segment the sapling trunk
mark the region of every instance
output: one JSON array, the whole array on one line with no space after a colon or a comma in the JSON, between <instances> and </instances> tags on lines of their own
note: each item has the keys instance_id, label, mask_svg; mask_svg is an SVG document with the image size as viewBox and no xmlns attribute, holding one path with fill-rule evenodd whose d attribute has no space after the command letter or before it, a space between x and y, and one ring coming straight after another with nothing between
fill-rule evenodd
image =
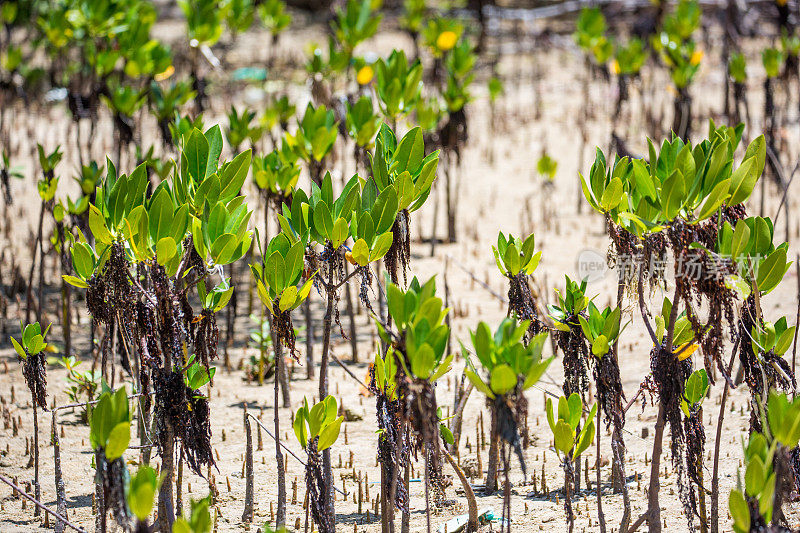
<instances>
[{"instance_id":1,"label":"sapling trunk","mask_svg":"<svg viewBox=\"0 0 800 533\"><path fill-rule=\"evenodd\" d=\"M98 475L95 481L95 503L96 507L95 526L95 533L106 533L106 510L103 485ZM101 463L104 459L101 455L100 449L95 450L95 462L96 468L100 468ZM161 519L161 514L159 511L159 522Z\"/></svg>"},{"instance_id":2,"label":"sapling trunk","mask_svg":"<svg viewBox=\"0 0 800 533\"><path fill-rule=\"evenodd\" d=\"M662 530L662 525L659 500L660 478L660 463L662 448L664 429L666 422L664 405L659 402L659 408L658 415L655 426L654 441L652 452L651 468L648 492L648 502L647 519L650 533L660 533Z\"/></svg>"},{"instance_id":3,"label":"sapling trunk","mask_svg":"<svg viewBox=\"0 0 800 533\"><path fill-rule=\"evenodd\" d=\"M43 227L43 222L45 210L45 204L43 201L41 204L38 224L37 235L31 255L31 264L27 281L27 297L25 319L25 323L30 323L30 319L31 309L33 305L33 289L34 277L37 254L41 249L40 243L42 239ZM37 316L41 324L41 312L42 302L40 301L38 305ZM40 263L42 259L40 256Z\"/></svg>"},{"instance_id":4,"label":"sapling trunk","mask_svg":"<svg viewBox=\"0 0 800 533\"><path fill-rule=\"evenodd\" d=\"M358 348L356 324L354 307L351 294L351 289L349 284L345 284L345 294L346 310L349 320L349 332L351 352L351 361L354 363L358 363Z\"/></svg>"},{"instance_id":5,"label":"sapling trunk","mask_svg":"<svg viewBox=\"0 0 800 533\"><path fill-rule=\"evenodd\" d=\"M716 428L716 436L715 440L713 470L711 485L711 505L710 528L710 533L719 533L719 460L721 445L721 439L723 423L725 413L726 403L731 385L729 379L725 379ZM739 338L735 343L727 369L727 374L730 375L733 365L735 361L739 342Z\"/></svg>"},{"instance_id":6,"label":"sapling trunk","mask_svg":"<svg viewBox=\"0 0 800 533\"><path fill-rule=\"evenodd\" d=\"M321 402L328 396L328 368L330 344L330 339L336 295L336 288L334 284L335 268L334 263L336 259L332 258L329 262L328 274L326 282L326 311L323 320L323 338L320 367L319 386L319 396ZM323 459L323 473L325 481L327 496L325 507L328 515L335 527L335 513L332 468L331 464L330 447L322 451Z\"/></svg>"},{"instance_id":7,"label":"sapling trunk","mask_svg":"<svg viewBox=\"0 0 800 533\"><path fill-rule=\"evenodd\" d=\"M67 512L66 504L65 487L62 475L60 451L60 441L57 429L57 420L56 409L51 410L51 438L53 447L54 459L54 471L56 494L57 513L61 516L66 516ZM54 529L55 533L63 533L65 529L65 524L62 520L56 519Z\"/></svg>"},{"instance_id":8,"label":"sapling trunk","mask_svg":"<svg viewBox=\"0 0 800 533\"><path fill-rule=\"evenodd\" d=\"M595 436L596 438L596 490L597 504L598 524L601 533L606 533L606 526L604 513L602 507L602 495L601 472L601 432L599 426ZM587 489L588 487L588 471L587 473ZM620 531L626 531L621 526Z\"/></svg>"},{"instance_id":9,"label":"sapling trunk","mask_svg":"<svg viewBox=\"0 0 800 533\"><path fill-rule=\"evenodd\" d=\"M484 490L486 495L493 494L497 489L497 473L499 461L499 439L496 437L498 433L498 425L497 416L494 408L490 408L490 413L491 418L490 427L490 436L491 436L487 466L487 471Z\"/></svg>"},{"instance_id":10,"label":"sapling trunk","mask_svg":"<svg viewBox=\"0 0 800 533\"><path fill-rule=\"evenodd\" d=\"M478 510L475 495L470 484L463 471L453 457L444 449L443 453L446 459L456 473L462 485L468 505L468 523L466 524L465 533L473 533L478 531Z\"/></svg>"},{"instance_id":11,"label":"sapling trunk","mask_svg":"<svg viewBox=\"0 0 800 533\"><path fill-rule=\"evenodd\" d=\"M313 347L314 341L313 326L313 322L311 308L311 295L309 295L304 304L304 313L306 325L306 377L310 380L314 378L314 370Z\"/></svg>"},{"instance_id":12,"label":"sapling trunk","mask_svg":"<svg viewBox=\"0 0 800 533\"><path fill-rule=\"evenodd\" d=\"M242 522L251 522L253 518L253 501L254 497L253 460L252 434L250 422L247 411L247 407L245 402L243 413L243 420L245 431L246 444L245 459L245 482L246 480L245 493L244 510L241 518ZM275 386L275 396L277 401L277 375L276 373Z\"/></svg>"},{"instance_id":13,"label":"sapling trunk","mask_svg":"<svg viewBox=\"0 0 800 533\"><path fill-rule=\"evenodd\" d=\"M34 433L33 438L34 442L33 447L34 445L34 495L37 500L41 500L41 489L39 481L39 455L38 432L38 410L36 398L32 400L33 407L34 429ZM42 510L37 506L35 505L34 516L40 516Z\"/></svg>"},{"instance_id":14,"label":"sapling trunk","mask_svg":"<svg viewBox=\"0 0 800 533\"><path fill-rule=\"evenodd\" d=\"M276 463L278 483L278 498L277 505L276 526L279 527L285 524L286 516L286 490L285 471L283 454L281 453L280 436L280 420L278 406L278 381L276 378L274 386L274 422L276 457ZM280 342L273 343L275 353L276 369L276 376L284 375L285 367ZM287 401L288 390L284 388L285 393L284 398L284 406L287 406Z\"/></svg>"},{"instance_id":15,"label":"sapling trunk","mask_svg":"<svg viewBox=\"0 0 800 533\"><path fill-rule=\"evenodd\" d=\"M176 479L176 516L183 516L182 490L183 474L183 467L184 461L183 452L181 452L178 462L177 474Z\"/></svg>"}]
</instances>

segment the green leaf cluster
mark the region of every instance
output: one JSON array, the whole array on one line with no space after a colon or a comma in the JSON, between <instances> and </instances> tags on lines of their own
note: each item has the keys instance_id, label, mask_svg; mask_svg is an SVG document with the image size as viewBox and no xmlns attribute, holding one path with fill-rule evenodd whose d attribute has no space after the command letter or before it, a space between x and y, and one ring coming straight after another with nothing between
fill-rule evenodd
<instances>
[{"instance_id":1,"label":"green leaf cluster","mask_svg":"<svg viewBox=\"0 0 800 533\"><path fill-rule=\"evenodd\" d=\"M491 399L514 391L521 392L535 385L547 369L554 358L542 359L543 347L547 337L547 332L537 334L527 345L522 340L529 327L529 321L517 323L514 319L506 318L501 323L493 336L488 325L481 321L474 332L470 332L474 352L487 374L487 380L483 380L469 357L468 366L464 372L476 388Z\"/></svg>"},{"instance_id":2,"label":"green leaf cluster","mask_svg":"<svg viewBox=\"0 0 800 533\"><path fill-rule=\"evenodd\" d=\"M700 369L693 372L686 381L684 389L684 394L681 400L681 409L688 418L694 412L695 412L706 396L710 387L709 379L705 369Z\"/></svg>"},{"instance_id":3,"label":"green leaf cluster","mask_svg":"<svg viewBox=\"0 0 800 533\"><path fill-rule=\"evenodd\" d=\"M172 529L172 533L210 533L213 525L210 511L211 503L211 495L198 501L192 500L190 506L190 511L188 516L177 517L173 524Z\"/></svg>"},{"instance_id":4,"label":"green leaf cluster","mask_svg":"<svg viewBox=\"0 0 800 533\"><path fill-rule=\"evenodd\" d=\"M300 305L310 293L313 282L313 274L300 286L303 277L305 245L292 234L284 230L271 239L266 250L261 256L265 258L262 264L251 264L250 268L256 282L258 296L274 315L294 309Z\"/></svg>"},{"instance_id":5,"label":"green leaf cluster","mask_svg":"<svg viewBox=\"0 0 800 533\"><path fill-rule=\"evenodd\" d=\"M445 356L449 334L449 329L444 320L450 308L444 308L442 300L435 295L435 277L421 285L415 276L411 281L406 292L393 283L388 283L387 292L387 304L389 312L400 334L401 342L395 346L395 352L406 374L414 378L427 380L433 382L449 371L452 364L453 354ZM378 322L379 333L384 342L391 343L388 334Z\"/></svg>"},{"instance_id":6,"label":"green leaf cluster","mask_svg":"<svg viewBox=\"0 0 800 533\"><path fill-rule=\"evenodd\" d=\"M398 143L395 134L385 122L380 128L376 141L376 146L371 162L374 183L381 194L388 188L393 189L398 201L397 211L406 209L413 213L425 203L435 180L439 159L439 150L426 155L422 129L417 126L408 131Z\"/></svg>"},{"instance_id":7,"label":"green leaf cluster","mask_svg":"<svg viewBox=\"0 0 800 533\"><path fill-rule=\"evenodd\" d=\"M522 272L526 275L530 275L537 269L541 256L541 251L534 253L535 242L535 238L534 234L529 235L524 241L522 239L513 237L510 233L508 236L499 231L498 236L497 245L493 247L493 252L498 269L507 277L513 277Z\"/></svg>"},{"instance_id":8,"label":"green leaf cluster","mask_svg":"<svg viewBox=\"0 0 800 533\"><path fill-rule=\"evenodd\" d=\"M563 295L558 289L555 289L558 300L558 304L548 304L548 311L556 329L567 332L573 327L581 326L576 317L588 306L590 300L585 294L587 283L586 277L579 283L565 275L565 290Z\"/></svg>"},{"instance_id":9,"label":"green leaf cluster","mask_svg":"<svg viewBox=\"0 0 800 533\"><path fill-rule=\"evenodd\" d=\"M791 347L795 332L796 326L789 327L787 323L786 317L782 317L774 323L770 322L765 322L762 328L754 325L751 331L751 345L755 354L771 352L781 357Z\"/></svg>"},{"instance_id":10,"label":"green leaf cluster","mask_svg":"<svg viewBox=\"0 0 800 533\"><path fill-rule=\"evenodd\" d=\"M754 139L747 148L742 163L734 168L734 153L739 143L743 126L718 128L710 121L709 138L693 147L676 136L663 142L658 153L652 142L648 142L649 160L616 157L613 165L609 165L600 149L587 179L581 174L581 181L585 197L595 210L609 215L616 224L638 236L663 230L664 226L679 217L692 225L716 215L722 205L735 206L747 200L764 170L766 147L763 135Z\"/></svg>"},{"instance_id":11,"label":"green leaf cluster","mask_svg":"<svg viewBox=\"0 0 800 533\"><path fill-rule=\"evenodd\" d=\"M770 218L751 217L738 220L734 229L727 220L719 230L716 249L717 254L734 262L738 274L727 277L727 283L733 287L737 287L747 297L755 288L762 294L767 294L779 284L792 262L787 260L788 243L775 246L773 242L774 228Z\"/></svg>"},{"instance_id":12,"label":"green leaf cluster","mask_svg":"<svg viewBox=\"0 0 800 533\"><path fill-rule=\"evenodd\" d=\"M337 440L344 417L338 415L338 406L335 398L329 395L323 400L309 408L307 398L303 398L303 406L295 413L293 428L298 441L304 449L308 448L309 442L318 437L316 445L317 452L321 452L334 444Z\"/></svg>"},{"instance_id":13,"label":"green leaf cluster","mask_svg":"<svg viewBox=\"0 0 800 533\"><path fill-rule=\"evenodd\" d=\"M115 392L105 391L101 396L98 402L90 412L90 444L94 450L103 450L107 460L112 461L121 457L127 448L130 441L130 431L131 417L126 389L122 387Z\"/></svg>"},{"instance_id":14,"label":"green leaf cluster","mask_svg":"<svg viewBox=\"0 0 800 533\"><path fill-rule=\"evenodd\" d=\"M409 114L414 108L420 97L422 86L423 67L418 58L410 65L403 50L393 50L386 60L382 58L377 61L375 66L376 77L375 88L382 113L392 122Z\"/></svg>"},{"instance_id":15,"label":"green leaf cluster","mask_svg":"<svg viewBox=\"0 0 800 533\"><path fill-rule=\"evenodd\" d=\"M285 139L289 147L293 150L306 162L321 162L328 154L332 148L338 134L337 124L332 110L328 110L323 104L316 108L309 103L302 118L298 123L298 128L294 134L285 133Z\"/></svg>"},{"instance_id":16,"label":"green leaf cluster","mask_svg":"<svg viewBox=\"0 0 800 533\"><path fill-rule=\"evenodd\" d=\"M44 351L48 346L44 339L50 327L49 324L43 333L39 322L35 322L24 326L20 323L21 336L19 341L13 337L9 337L18 355L24 360L29 356L38 354Z\"/></svg>"},{"instance_id":17,"label":"green leaf cluster","mask_svg":"<svg viewBox=\"0 0 800 533\"><path fill-rule=\"evenodd\" d=\"M605 307L602 311L597 308L593 302L589 302L587 308L586 316L579 314L578 318L583 334L591 346L592 354L596 357L601 358L609 352L616 339L619 337L621 325L621 311L619 307Z\"/></svg>"},{"instance_id":18,"label":"green leaf cluster","mask_svg":"<svg viewBox=\"0 0 800 533\"><path fill-rule=\"evenodd\" d=\"M153 468L148 465L141 465L136 473L129 478L126 490L126 499L129 509L136 518L141 521L145 521L149 516L153 508L153 503L155 495L159 489L162 479Z\"/></svg>"},{"instance_id":19,"label":"green leaf cluster","mask_svg":"<svg viewBox=\"0 0 800 533\"><path fill-rule=\"evenodd\" d=\"M555 449L558 453L563 454L571 461L575 460L592 444L595 434L595 424L594 420L597 412L597 403L593 405L580 432L576 431L580 423L583 412L583 403L578 393L573 393L568 397L562 396L558 399L557 418L554 411L552 398L548 397L546 401L546 410L548 423L554 436Z\"/></svg>"}]
</instances>

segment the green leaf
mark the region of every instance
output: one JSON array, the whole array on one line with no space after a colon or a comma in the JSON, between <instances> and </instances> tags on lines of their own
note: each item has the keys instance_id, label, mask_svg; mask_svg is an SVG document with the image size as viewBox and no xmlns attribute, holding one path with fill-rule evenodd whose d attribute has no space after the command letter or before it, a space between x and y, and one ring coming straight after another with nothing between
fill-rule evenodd
<instances>
[{"instance_id":1,"label":"green leaf","mask_svg":"<svg viewBox=\"0 0 800 533\"><path fill-rule=\"evenodd\" d=\"M76 287L81 288L87 288L90 286L82 279L74 276L66 275L62 275L62 278L69 284Z\"/></svg>"},{"instance_id":2,"label":"green leaf","mask_svg":"<svg viewBox=\"0 0 800 533\"><path fill-rule=\"evenodd\" d=\"M238 195L241 190L248 173L251 164L252 152L248 149L235 157L231 162L226 165L222 174L222 180L225 185L220 194L220 200L227 201Z\"/></svg>"},{"instance_id":3,"label":"green leaf","mask_svg":"<svg viewBox=\"0 0 800 533\"><path fill-rule=\"evenodd\" d=\"M697 220L701 221L706 219L713 215L726 200L729 196L730 179L725 179L715 185L711 192L707 197L702 207L697 215Z\"/></svg>"},{"instance_id":4,"label":"green leaf","mask_svg":"<svg viewBox=\"0 0 800 533\"><path fill-rule=\"evenodd\" d=\"M393 239L393 232L387 232L378 236L373 248L370 252L369 257L369 261L376 261L384 257L392 245Z\"/></svg>"},{"instance_id":5,"label":"green leaf","mask_svg":"<svg viewBox=\"0 0 800 533\"><path fill-rule=\"evenodd\" d=\"M177 251L177 246L172 237L165 237L158 240L156 248L157 257L159 264L163 265L170 261Z\"/></svg>"},{"instance_id":6,"label":"green leaf","mask_svg":"<svg viewBox=\"0 0 800 533\"><path fill-rule=\"evenodd\" d=\"M344 417L341 416L323 428L321 432L317 448L320 452L333 445L337 440Z\"/></svg>"},{"instance_id":7,"label":"green leaf","mask_svg":"<svg viewBox=\"0 0 800 533\"><path fill-rule=\"evenodd\" d=\"M307 430L303 413L301 408L295 415L293 423L293 428L297 439L303 449L306 449L307 445Z\"/></svg>"},{"instance_id":8,"label":"green leaf","mask_svg":"<svg viewBox=\"0 0 800 533\"><path fill-rule=\"evenodd\" d=\"M369 247L364 239L359 238L354 244L351 252L354 260L361 266L366 266L369 262L370 258L369 256L370 252Z\"/></svg>"},{"instance_id":9,"label":"green leaf","mask_svg":"<svg viewBox=\"0 0 800 533\"><path fill-rule=\"evenodd\" d=\"M765 294L769 292L779 284L790 265L786 261L786 248L778 248L759 264L757 278L757 285L759 290Z\"/></svg>"},{"instance_id":10,"label":"green leaf","mask_svg":"<svg viewBox=\"0 0 800 533\"><path fill-rule=\"evenodd\" d=\"M495 395L494 394L486 383L482 381L478 375L472 370L468 368L464 368L464 373L470 381L475 387L477 389L490 399L494 399Z\"/></svg>"},{"instance_id":11,"label":"green leaf","mask_svg":"<svg viewBox=\"0 0 800 533\"><path fill-rule=\"evenodd\" d=\"M208 141L201 131L194 129L186 143L184 150L184 154L187 161L187 169L191 177L198 183L202 181L206 176L206 172L209 155L209 145Z\"/></svg>"},{"instance_id":12,"label":"green leaf","mask_svg":"<svg viewBox=\"0 0 800 533\"><path fill-rule=\"evenodd\" d=\"M98 208L91 204L89 206L89 226L93 236L97 241L107 245L112 244L113 238L110 232L106 226L105 220Z\"/></svg>"},{"instance_id":13,"label":"green leaf","mask_svg":"<svg viewBox=\"0 0 800 533\"><path fill-rule=\"evenodd\" d=\"M595 425L594 420L590 420L581 431L580 436L573 455L573 460L578 458L591 444L595 435Z\"/></svg>"},{"instance_id":14,"label":"green leaf","mask_svg":"<svg viewBox=\"0 0 800 533\"><path fill-rule=\"evenodd\" d=\"M567 455L573 447L574 443L574 431L564 420L558 420L553 431L554 435L554 441L556 449Z\"/></svg>"},{"instance_id":15,"label":"green leaf","mask_svg":"<svg viewBox=\"0 0 800 533\"><path fill-rule=\"evenodd\" d=\"M621 203L623 192L623 185L620 177L616 177L611 180L603 192L600 202L600 204L604 211L610 211L616 208Z\"/></svg>"},{"instance_id":16,"label":"green leaf","mask_svg":"<svg viewBox=\"0 0 800 533\"><path fill-rule=\"evenodd\" d=\"M105 448L105 453L106 457L110 462L122 456L127 448L130 441L130 422L123 422L116 425L110 432Z\"/></svg>"},{"instance_id":17,"label":"green leaf","mask_svg":"<svg viewBox=\"0 0 800 533\"><path fill-rule=\"evenodd\" d=\"M661 196L662 200L662 206L664 210L664 216L669 220L674 219L679 213L684 201L685 193L685 183L680 171L676 170L665 181L662 186Z\"/></svg>"},{"instance_id":18,"label":"green leaf","mask_svg":"<svg viewBox=\"0 0 800 533\"><path fill-rule=\"evenodd\" d=\"M744 220L739 220L737 223L731 239L731 259L736 262L740 261L746 253L750 237L750 228Z\"/></svg>"},{"instance_id":19,"label":"green leaf","mask_svg":"<svg viewBox=\"0 0 800 533\"><path fill-rule=\"evenodd\" d=\"M349 235L349 228L347 222L343 217L338 217L334 223L331 235L331 240L334 248L337 249L346 241Z\"/></svg>"},{"instance_id":20,"label":"green leaf","mask_svg":"<svg viewBox=\"0 0 800 533\"><path fill-rule=\"evenodd\" d=\"M10 337L10 339L13 345L15 350L22 359L27 359L27 354L24 349L20 344L14 337Z\"/></svg>"},{"instance_id":21,"label":"green leaf","mask_svg":"<svg viewBox=\"0 0 800 533\"><path fill-rule=\"evenodd\" d=\"M282 312L292 309L297 299L298 291L295 285L291 285L285 289L282 294L279 303L279 307Z\"/></svg>"},{"instance_id":22,"label":"green leaf","mask_svg":"<svg viewBox=\"0 0 800 533\"><path fill-rule=\"evenodd\" d=\"M759 176L755 170L756 161L754 157L749 158L751 159L746 159L733 173L730 179L730 199L727 203L732 206L742 203L750 196Z\"/></svg>"},{"instance_id":23,"label":"green leaf","mask_svg":"<svg viewBox=\"0 0 800 533\"><path fill-rule=\"evenodd\" d=\"M328 207L324 202L320 202L314 207L313 214L314 229L325 239L332 240L333 223L332 216Z\"/></svg>"},{"instance_id":24,"label":"green leaf","mask_svg":"<svg viewBox=\"0 0 800 533\"><path fill-rule=\"evenodd\" d=\"M517 376L509 365L505 364L500 364L491 370L490 385L493 392L499 395L503 395L514 389L517 384Z\"/></svg>"}]
</instances>

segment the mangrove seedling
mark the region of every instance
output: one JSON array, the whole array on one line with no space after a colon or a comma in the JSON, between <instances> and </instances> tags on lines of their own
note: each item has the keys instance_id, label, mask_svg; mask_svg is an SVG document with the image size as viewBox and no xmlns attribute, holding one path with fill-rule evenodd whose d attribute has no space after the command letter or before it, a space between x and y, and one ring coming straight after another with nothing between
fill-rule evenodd
<instances>
[{"instance_id":1,"label":"mangrove seedling","mask_svg":"<svg viewBox=\"0 0 800 533\"><path fill-rule=\"evenodd\" d=\"M312 518L317 526L320 533L335 533L335 516L330 515L325 501L334 490L330 484L333 480L323 474L321 453L335 443L338 438L344 416L337 416L338 410L336 399L329 395L325 399L309 408L308 401L304 397L303 406L295 414L293 426L294 432L302 448L306 451L308 459L306 466L305 480L308 492L308 502Z\"/></svg>"},{"instance_id":2,"label":"mangrove seedling","mask_svg":"<svg viewBox=\"0 0 800 533\"><path fill-rule=\"evenodd\" d=\"M21 333L20 340L10 337L13 346L22 362L25 381L31 393L34 419L34 492L37 499L41 498L41 489L39 481L38 407L47 412L45 351L48 345L45 339L50 326L42 332L40 324L36 322L24 326L20 323ZM41 512L38 505L34 512L37 517Z\"/></svg>"},{"instance_id":3,"label":"mangrove seedling","mask_svg":"<svg viewBox=\"0 0 800 533\"><path fill-rule=\"evenodd\" d=\"M517 454L524 475L527 471L522 453L521 432L527 425L527 401L524 395L525 390L535 385L552 362L553 357L542 359L542 351L548 332L538 333L526 343L522 340L530 328L527 321L518 322L507 317L501 323L493 336L487 323L481 322L475 331L470 333L475 354L487 376L484 380L479 374L472 360L468 358L468 366L465 370L466 375L476 388L486 396L491 415L489 459L485 484L486 493L491 495L497 488L497 474L501 451L505 475L504 516L510 517L509 453L506 444Z\"/></svg>"},{"instance_id":4,"label":"mangrove seedling","mask_svg":"<svg viewBox=\"0 0 800 533\"><path fill-rule=\"evenodd\" d=\"M548 423L553 433L556 453L561 458L565 473L565 483L564 487L566 511L569 531L573 532L575 516L572 507L572 489L574 485L574 479L573 464L592 443L595 435L595 425L594 420L597 410L597 404L593 405L581 430L577 431L583 414L583 403L578 393L573 393L569 397L561 396L558 400L557 417L554 412L552 399L548 397L546 401L546 410Z\"/></svg>"}]
</instances>

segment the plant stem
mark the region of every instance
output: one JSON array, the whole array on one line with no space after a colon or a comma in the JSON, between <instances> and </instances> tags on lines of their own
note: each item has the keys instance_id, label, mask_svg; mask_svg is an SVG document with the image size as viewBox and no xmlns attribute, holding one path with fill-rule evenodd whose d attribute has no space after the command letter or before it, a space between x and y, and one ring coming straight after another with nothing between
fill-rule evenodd
<instances>
[{"instance_id":1,"label":"plant stem","mask_svg":"<svg viewBox=\"0 0 800 533\"><path fill-rule=\"evenodd\" d=\"M334 284L334 259L329 261L328 275L326 282L326 294L327 304L323 322L323 339L320 368L319 385L319 401L324 400L328 395L328 368L331 333L336 291ZM327 496L326 507L327 513L335 528L335 512L333 488L333 483L330 448L326 448L323 452L323 472L325 480Z\"/></svg>"},{"instance_id":2,"label":"plant stem","mask_svg":"<svg viewBox=\"0 0 800 533\"><path fill-rule=\"evenodd\" d=\"M276 454L276 462L278 482L278 499L277 504L276 527L284 526L286 519L286 488L284 459L280 448L280 429L278 403L279 389L277 377L282 375L282 372L285 367L282 354L282 347L279 342L273 342L276 368L276 377L274 385L274 423ZM287 406L288 389L284 388L284 406Z\"/></svg>"},{"instance_id":3,"label":"plant stem","mask_svg":"<svg viewBox=\"0 0 800 533\"><path fill-rule=\"evenodd\" d=\"M42 239L44 214L45 210L45 204L43 201L41 205L38 224L37 237L31 255L31 265L29 270L29 274L27 282L27 295L25 319L26 324L30 322L31 307L33 306L33 295L32 291L37 253L41 248L40 243ZM38 306L37 317L41 314L42 303L40 300ZM40 262L42 259L40 256Z\"/></svg>"},{"instance_id":4,"label":"plant stem","mask_svg":"<svg viewBox=\"0 0 800 533\"><path fill-rule=\"evenodd\" d=\"M730 379L726 377L721 400L716 430L711 493L711 515L710 519L711 525L710 529L711 533L719 533L719 460L721 444L722 427L725 413L726 403L730 388ZM727 371L729 376L736 358L736 353L740 341L738 338L734 346L728 366Z\"/></svg>"},{"instance_id":5,"label":"plant stem","mask_svg":"<svg viewBox=\"0 0 800 533\"><path fill-rule=\"evenodd\" d=\"M54 472L56 492L56 502L58 515L65 516L67 512L65 492L65 487L62 475L60 452L60 441L57 429L56 419L57 415L56 411L51 411L51 430L54 458ZM65 528L65 522L61 520L57 519L54 528L55 533L63 533Z\"/></svg>"},{"instance_id":6,"label":"plant stem","mask_svg":"<svg viewBox=\"0 0 800 533\"><path fill-rule=\"evenodd\" d=\"M463 471L453 457L444 449L443 451L444 456L458 476L464 490L468 505L468 511L469 519L466 525L465 533L471 533L478 532L478 510L475 495L470 484Z\"/></svg>"},{"instance_id":7,"label":"plant stem","mask_svg":"<svg viewBox=\"0 0 800 533\"><path fill-rule=\"evenodd\" d=\"M659 403L658 415L655 427L654 441L652 455L651 469L648 493L648 502L647 519L650 533L660 533L662 528L659 499L660 479L660 462L662 450L663 435L666 422L664 405Z\"/></svg>"},{"instance_id":8,"label":"plant stem","mask_svg":"<svg viewBox=\"0 0 800 533\"><path fill-rule=\"evenodd\" d=\"M306 326L306 376L308 380L312 380L314 377L314 370L313 347L314 342L313 323L311 308L311 295L309 295L304 304L304 311Z\"/></svg>"},{"instance_id":9,"label":"plant stem","mask_svg":"<svg viewBox=\"0 0 800 533\"><path fill-rule=\"evenodd\" d=\"M243 419L245 431L246 444L245 459L245 478L246 482L244 508L241 520L244 522L251 522L253 518L253 500L254 496L253 461L252 434L250 422L248 416L246 403L244 404ZM275 387L277 396L277 374Z\"/></svg>"},{"instance_id":10,"label":"plant stem","mask_svg":"<svg viewBox=\"0 0 800 533\"><path fill-rule=\"evenodd\" d=\"M598 421L598 425L596 433L596 488L597 504L598 522L601 533L606 533L606 525L604 513L602 507L602 495L601 472L601 433L599 425L599 418ZM587 476L587 486L588 484L588 474Z\"/></svg>"},{"instance_id":11,"label":"plant stem","mask_svg":"<svg viewBox=\"0 0 800 533\"><path fill-rule=\"evenodd\" d=\"M497 437L498 431L496 411L493 405L490 411L491 422L490 423L490 435L492 435L490 444L486 478L484 491L487 496L497 491L497 472L499 460L499 440Z\"/></svg>"},{"instance_id":12,"label":"plant stem","mask_svg":"<svg viewBox=\"0 0 800 533\"><path fill-rule=\"evenodd\" d=\"M35 397L33 400L34 436L34 495L37 500L41 500L41 489L39 481L39 456L38 425L38 410ZM40 516L42 510L37 506L34 512L34 516Z\"/></svg>"}]
</instances>

